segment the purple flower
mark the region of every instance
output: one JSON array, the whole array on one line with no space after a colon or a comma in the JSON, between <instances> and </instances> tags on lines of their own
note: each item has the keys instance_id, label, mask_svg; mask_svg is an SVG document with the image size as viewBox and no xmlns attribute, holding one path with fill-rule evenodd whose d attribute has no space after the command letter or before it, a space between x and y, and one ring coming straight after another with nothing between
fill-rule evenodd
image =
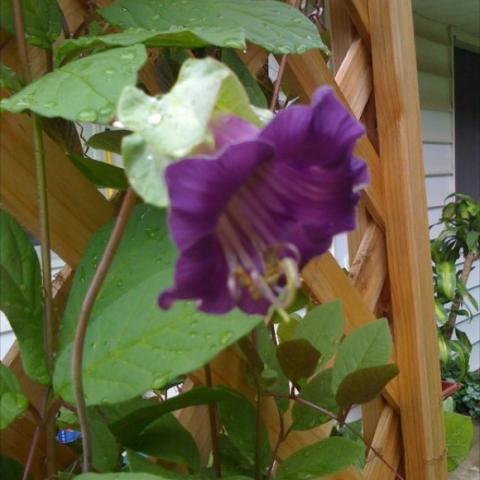
<instances>
[{"instance_id":1,"label":"purple flower","mask_svg":"<svg viewBox=\"0 0 480 480\"><path fill-rule=\"evenodd\" d=\"M171 203L169 222L171 234L180 254L176 266L174 286L160 294L159 305L167 310L175 300L186 299L199 301L199 309L211 313L222 314L237 306L246 312L264 314L272 304L278 307L287 305L298 284L298 270L313 257L323 253L329 248L333 235L355 228L355 207L359 199L359 188L368 180L366 164L352 154L355 142L365 131L337 100L329 88L321 88L315 94L311 106L294 106L282 111L262 131L237 117L226 116L216 121L213 127L217 149L213 154L187 158L169 166L166 171L166 180Z\"/></svg>"}]
</instances>

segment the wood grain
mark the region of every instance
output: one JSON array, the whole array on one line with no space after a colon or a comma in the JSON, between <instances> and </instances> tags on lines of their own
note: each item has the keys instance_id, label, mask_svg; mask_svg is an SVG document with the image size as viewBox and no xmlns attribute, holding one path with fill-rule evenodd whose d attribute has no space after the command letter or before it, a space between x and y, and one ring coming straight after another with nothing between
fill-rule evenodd
<instances>
[{"instance_id":1,"label":"wood grain","mask_svg":"<svg viewBox=\"0 0 480 480\"><path fill-rule=\"evenodd\" d=\"M371 449L367 457L367 462L364 468L365 477L369 480L395 480L395 473L399 468L402 452L400 429L400 422L397 413L388 405L383 408L372 443L372 445L383 458L384 463ZM388 467L385 462L389 465Z\"/></svg>"},{"instance_id":2,"label":"wood grain","mask_svg":"<svg viewBox=\"0 0 480 480\"><path fill-rule=\"evenodd\" d=\"M399 368L400 402L406 475L409 480L442 480L446 478L446 457L443 427L437 336L433 308L433 296L421 138L419 102L411 2L407 0L369 0L369 7L371 26L373 66L380 148L385 186L385 209L389 220L386 224L386 237L391 290L394 334Z\"/></svg>"}]
</instances>

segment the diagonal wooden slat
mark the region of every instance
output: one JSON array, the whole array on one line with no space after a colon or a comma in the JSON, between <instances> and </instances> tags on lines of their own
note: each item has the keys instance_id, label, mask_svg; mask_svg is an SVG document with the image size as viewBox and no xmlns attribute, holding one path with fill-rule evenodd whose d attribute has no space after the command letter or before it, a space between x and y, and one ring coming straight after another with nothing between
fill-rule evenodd
<instances>
[{"instance_id":1,"label":"diagonal wooden slat","mask_svg":"<svg viewBox=\"0 0 480 480\"><path fill-rule=\"evenodd\" d=\"M384 235L372 221L366 231L354 260L351 264L349 275L353 284L360 294L368 308L372 311L374 311L382 290L387 275L386 264L386 255Z\"/></svg>"},{"instance_id":2,"label":"diagonal wooden slat","mask_svg":"<svg viewBox=\"0 0 480 480\"><path fill-rule=\"evenodd\" d=\"M68 265L76 266L92 233L114 215L115 209L101 194L76 168L61 149L51 139L44 135L48 189L49 217L52 247ZM0 177L1 205L15 216L21 224L39 238L39 225L36 196L35 167L32 140L32 130L30 118L26 115L16 115L3 112L0 121L1 134L0 141L0 169L2 173Z\"/></svg>"},{"instance_id":3,"label":"diagonal wooden slat","mask_svg":"<svg viewBox=\"0 0 480 480\"><path fill-rule=\"evenodd\" d=\"M370 23L368 7L368 0L345 0L345 5L360 36L368 49L370 49L371 40L370 35Z\"/></svg>"},{"instance_id":4,"label":"diagonal wooden slat","mask_svg":"<svg viewBox=\"0 0 480 480\"><path fill-rule=\"evenodd\" d=\"M353 27L350 16L345 4L345 0L331 0L328 2L330 23L331 45L331 51L334 73L338 72L348 50L356 37L356 33Z\"/></svg>"},{"instance_id":5,"label":"diagonal wooden slat","mask_svg":"<svg viewBox=\"0 0 480 480\"><path fill-rule=\"evenodd\" d=\"M371 26L373 66L379 136L385 186L385 206L389 221L385 225L392 302L393 324L399 368L400 402L406 475L409 480L442 480L446 478L445 453L437 334L433 309L433 293L422 149L418 87L411 2L407 0L369 0Z\"/></svg>"},{"instance_id":6,"label":"diagonal wooden slat","mask_svg":"<svg viewBox=\"0 0 480 480\"><path fill-rule=\"evenodd\" d=\"M360 119L370 97L373 88L371 64L369 53L360 38L353 42L348 50L344 59L335 76L335 80L346 99L350 107L352 112L357 119Z\"/></svg>"},{"instance_id":7,"label":"diagonal wooden slat","mask_svg":"<svg viewBox=\"0 0 480 480\"><path fill-rule=\"evenodd\" d=\"M295 77L301 96L311 98L315 90L321 85L330 85L334 90L338 98L348 107L348 102L335 81L320 53L316 51L311 51L301 56L293 55L288 57L287 68L292 76ZM363 136L357 143L355 153L360 157L366 160L368 164L371 178L369 186L366 191L366 202L371 214L379 225L383 226L385 217L384 213L383 190L383 185L380 162L377 154L367 137Z\"/></svg>"},{"instance_id":8,"label":"diagonal wooden slat","mask_svg":"<svg viewBox=\"0 0 480 480\"><path fill-rule=\"evenodd\" d=\"M390 406L386 405L383 410L371 445L377 450L388 465L393 468L389 468L373 451L369 452L366 465L364 469L365 477L369 480L395 480L395 473L398 469L400 464L402 448L401 447L400 422L398 415Z\"/></svg>"}]
</instances>

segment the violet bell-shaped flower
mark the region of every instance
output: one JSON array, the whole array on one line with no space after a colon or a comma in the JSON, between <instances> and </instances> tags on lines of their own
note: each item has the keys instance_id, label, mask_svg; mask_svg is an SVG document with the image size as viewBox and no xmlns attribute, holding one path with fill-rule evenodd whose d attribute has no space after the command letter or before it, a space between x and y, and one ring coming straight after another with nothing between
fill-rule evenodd
<instances>
[{"instance_id":1,"label":"violet bell-shaped flower","mask_svg":"<svg viewBox=\"0 0 480 480\"><path fill-rule=\"evenodd\" d=\"M352 154L356 140L363 135L364 129L336 99L331 89L323 87L317 90L310 106L293 106L282 111L264 128L260 129L236 117L224 116L215 122L213 128L217 148L213 154L195 156L171 164L166 171L166 182L170 199L169 226L171 235L180 252L175 271L174 286L160 294L159 305L167 310L175 300L196 300L200 310L221 315L236 306L250 314L265 314L271 305L281 309L289 304L299 283L299 271L311 258L327 251L335 234L355 229L355 209L360 195L359 190L368 180L366 164Z\"/></svg>"}]
</instances>

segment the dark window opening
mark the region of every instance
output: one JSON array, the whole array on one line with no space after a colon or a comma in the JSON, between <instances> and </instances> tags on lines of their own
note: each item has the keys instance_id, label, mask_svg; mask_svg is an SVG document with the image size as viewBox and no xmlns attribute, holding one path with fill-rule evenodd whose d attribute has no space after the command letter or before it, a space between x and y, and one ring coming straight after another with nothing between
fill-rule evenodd
<instances>
[{"instance_id":1,"label":"dark window opening","mask_svg":"<svg viewBox=\"0 0 480 480\"><path fill-rule=\"evenodd\" d=\"M454 60L455 68L455 167L456 191L467 194L480 201L480 54L471 52L460 48L455 48Z\"/></svg>"}]
</instances>

